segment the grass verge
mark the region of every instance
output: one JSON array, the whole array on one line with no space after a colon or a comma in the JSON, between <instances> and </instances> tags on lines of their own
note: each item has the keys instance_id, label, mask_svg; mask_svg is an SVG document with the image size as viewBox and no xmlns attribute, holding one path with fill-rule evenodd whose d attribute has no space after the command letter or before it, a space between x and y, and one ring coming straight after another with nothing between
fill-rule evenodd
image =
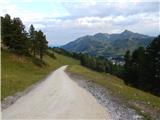
<instances>
[{"instance_id":1,"label":"grass verge","mask_svg":"<svg viewBox=\"0 0 160 120\"><path fill-rule=\"evenodd\" d=\"M76 60L69 57L58 54L55 53L56 60L52 57L47 55L44 56L44 61L45 65L41 66L41 67L35 64L34 63L32 58L30 57L25 57L19 58L14 54L6 50L2 50L1 55L2 53L1 62L1 100L2 100L6 97L14 94L17 92L22 91L28 87L29 86L44 78L51 72L59 67L63 65L68 65L79 64L79 61Z\"/></svg>"},{"instance_id":2,"label":"grass verge","mask_svg":"<svg viewBox=\"0 0 160 120\"><path fill-rule=\"evenodd\" d=\"M144 92L138 89L125 85L122 79L119 78L109 74L96 72L89 69L85 67L78 65L72 65L68 67L67 71L78 75L84 76L86 79L96 83L102 86L108 90L109 90L112 95L117 96L121 98L125 101L131 106L136 109L140 111L137 111L143 113L141 114L147 116L146 118L151 118L148 116L156 117L157 117L158 112L160 112L160 97L158 97L146 92Z\"/></svg>"}]
</instances>

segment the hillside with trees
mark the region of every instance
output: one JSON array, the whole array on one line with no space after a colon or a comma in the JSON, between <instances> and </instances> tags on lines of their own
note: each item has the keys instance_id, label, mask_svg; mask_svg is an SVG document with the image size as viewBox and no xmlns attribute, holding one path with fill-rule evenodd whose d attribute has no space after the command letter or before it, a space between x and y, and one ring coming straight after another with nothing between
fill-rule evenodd
<instances>
[{"instance_id":1,"label":"hillside with trees","mask_svg":"<svg viewBox=\"0 0 160 120\"><path fill-rule=\"evenodd\" d=\"M71 58L72 57L69 57L54 53L48 49L48 47L46 37L44 33L40 30L35 30L35 29L33 25L30 26L28 31L26 31L25 27L20 18L15 18L11 19L10 15L6 14L5 17L1 17L1 31L2 33L1 50L1 99L2 101L6 99L7 97L12 96L16 96L17 94L21 94L21 92L36 83L43 80L48 74L63 65L69 64L79 64L79 61Z\"/></svg>"},{"instance_id":2,"label":"hillside with trees","mask_svg":"<svg viewBox=\"0 0 160 120\"><path fill-rule=\"evenodd\" d=\"M125 62L124 69L125 67L124 75L125 75L124 79L126 83L137 87L144 90L150 91L160 96L160 36L159 36L153 40L146 48L141 47L137 49L132 53L129 51L126 52L125 57Z\"/></svg>"},{"instance_id":3,"label":"hillside with trees","mask_svg":"<svg viewBox=\"0 0 160 120\"><path fill-rule=\"evenodd\" d=\"M30 25L29 29L30 30L26 31L25 26L20 18L12 18L7 14L3 17L1 17L2 40L1 44L2 56L2 95L1 99L4 100L8 96L12 95L24 90L29 86L39 81L45 77L48 73L54 70L63 65L72 65L68 67L71 72L86 76L92 81L101 85L106 88L109 88L115 95L123 97L129 101L134 104L140 103L139 104L143 103L150 108L156 111L156 116L158 112L160 104L159 105L160 87L160 36L156 37L152 42L145 44L146 47L138 47L134 50L129 50L124 54L125 65L116 64L106 58L107 55L95 55L87 53L81 52L74 52L66 51L65 49L56 47L48 47L48 43L46 39L46 35L40 30L36 30L33 25ZM72 44L74 45L78 44L81 50L89 49L92 45L98 47L99 51L102 45L108 46L110 44L104 42L108 34L96 34L94 37L98 39L104 38L98 42L96 39L92 40L93 36L91 37L89 36L85 37L85 42L76 43ZM126 31L121 34L125 39L121 39L120 41L133 41L133 38L140 36L141 40L143 38L148 39L148 36L139 35L138 33L133 33L129 31ZM119 44L118 39L118 35L111 35L114 41L114 45L124 47ZM144 110L143 106L139 106L139 108L136 106L139 110ZM132 40L127 39L128 36L131 36ZM82 41L81 37L78 41ZM154 114L150 116L154 118ZM142 111L143 116L146 116ZM149 118L146 114L147 120ZM96 54L96 48L94 53ZM137 102L138 99L141 102ZM115 50L118 52L119 49Z\"/></svg>"},{"instance_id":4,"label":"hillside with trees","mask_svg":"<svg viewBox=\"0 0 160 120\"><path fill-rule=\"evenodd\" d=\"M33 25L31 25L28 33L25 29L25 25L22 22L20 18L15 18L11 19L10 15L6 14L5 17L1 17L1 21L2 37L2 45L11 51L15 53L20 57L21 56L31 55L35 57L36 59L36 56L39 56L39 58L42 62L44 54L46 51L48 47L48 43L44 34L41 30L36 31Z\"/></svg>"},{"instance_id":5,"label":"hillside with trees","mask_svg":"<svg viewBox=\"0 0 160 120\"><path fill-rule=\"evenodd\" d=\"M69 52L61 48L53 48L53 51L55 51L61 54L63 54L77 59L80 60L81 64L82 65L96 71L101 72L109 73L113 75L117 76L123 79L126 84L152 93L156 95L160 96L160 49L160 36L157 36L145 49L144 47L140 47L135 50L132 52L128 50L125 54L124 56L125 64L123 65L113 64L113 62L112 62L103 56L95 57L88 54L81 53Z\"/></svg>"},{"instance_id":6,"label":"hillside with trees","mask_svg":"<svg viewBox=\"0 0 160 120\"><path fill-rule=\"evenodd\" d=\"M139 47L145 47L155 38L150 36L149 36L133 32L128 30L125 30L121 33L110 34L106 33L98 33L94 35L89 35L83 36L63 46L62 47L62 48L71 52L76 52L88 54L94 56L103 56L107 58L111 56L123 56L127 50L133 51Z\"/></svg>"}]
</instances>

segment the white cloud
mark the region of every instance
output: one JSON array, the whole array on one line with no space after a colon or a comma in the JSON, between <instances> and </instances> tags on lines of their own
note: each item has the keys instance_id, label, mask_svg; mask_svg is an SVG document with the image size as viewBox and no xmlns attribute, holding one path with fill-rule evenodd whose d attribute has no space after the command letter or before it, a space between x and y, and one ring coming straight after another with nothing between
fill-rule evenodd
<instances>
[{"instance_id":1,"label":"white cloud","mask_svg":"<svg viewBox=\"0 0 160 120\"><path fill-rule=\"evenodd\" d=\"M160 16L159 5L158 1L154 0L154 2L149 1L145 0L124 0L118 2L114 0L99 0L88 0L90 1L82 0L73 1L67 0L55 0L57 1L49 0L44 1L42 0L14 0L16 1L8 0L0 1L0 15L4 15L5 13L9 13L13 17L20 17L27 27L33 24L36 29L42 29L47 36L48 40L54 43L59 44L65 43L75 39L83 35L89 34L93 34L98 32L109 33L113 33L120 32L125 29L133 30L133 31L146 34L152 35L156 35L160 32L159 29ZM58 7L54 6L51 10L47 12L42 11L40 7L33 10L30 9L30 7L24 8L16 3L25 4L31 4L34 2L38 3L36 5L40 2L45 2L49 4L53 4L55 3L59 5ZM60 5L63 8L62 11L58 9Z\"/></svg>"},{"instance_id":2,"label":"white cloud","mask_svg":"<svg viewBox=\"0 0 160 120\"><path fill-rule=\"evenodd\" d=\"M33 10L29 8L29 7L28 5L28 9L21 7L21 3L22 5L27 3L32 4L33 0L15 0L14 2L10 0L6 0L4 1L0 1L0 15L3 16L5 15L3 14L9 14L14 17L20 17L25 24L29 23L42 21L42 20L50 18L55 18L67 16L71 16L70 15L67 11L63 10L63 12L61 9L61 11L54 6L51 10L46 12L45 10L44 12L40 9L45 9L45 7L43 8L38 8L37 10L37 6L35 6L35 9ZM38 1L37 3L36 5L38 5Z\"/></svg>"},{"instance_id":3,"label":"white cloud","mask_svg":"<svg viewBox=\"0 0 160 120\"><path fill-rule=\"evenodd\" d=\"M45 25L41 24L34 24L34 27L37 29L42 29L46 27Z\"/></svg>"}]
</instances>

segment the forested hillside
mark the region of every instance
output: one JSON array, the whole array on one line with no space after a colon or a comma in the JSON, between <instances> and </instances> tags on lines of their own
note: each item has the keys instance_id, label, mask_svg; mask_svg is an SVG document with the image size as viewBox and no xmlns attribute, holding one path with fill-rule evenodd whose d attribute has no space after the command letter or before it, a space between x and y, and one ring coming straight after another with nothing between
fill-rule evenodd
<instances>
[{"instance_id":1,"label":"forested hillside","mask_svg":"<svg viewBox=\"0 0 160 120\"><path fill-rule=\"evenodd\" d=\"M149 36L133 32L126 30L121 33L118 34L98 33L92 36L93 35L89 35L78 38L76 40L69 43L61 47L64 48L66 50L73 52L77 52L86 53L93 56L105 56L103 57L113 56L124 55L127 50L133 51L134 50L139 47L145 47L155 38Z\"/></svg>"},{"instance_id":2,"label":"forested hillside","mask_svg":"<svg viewBox=\"0 0 160 120\"><path fill-rule=\"evenodd\" d=\"M127 51L125 55L125 66L124 64L125 71L124 75L125 73L124 79L126 83L148 91L151 91L156 94L160 96L160 53L160 36L159 36L153 40L146 48L141 47L130 53L130 51Z\"/></svg>"},{"instance_id":3,"label":"forested hillside","mask_svg":"<svg viewBox=\"0 0 160 120\"><path fill-rule=\"evenodd\" d=\"M110 73L119 77L123 79L126 84L143 90L154 94L160 96L160 49L160 36L157 36L145 49L144 47L140 47L133 51L134 52L127 51L124 56L125 62L125 64L123 65L113 64L113 62L107 59L103 56L97 57L92 56L88 54L80 53L71 53L66 51L62 49L57 48L53 48L53 50L66 55L71 56L81 61L81 65L85 66L91 69L99 72L103 72Z\"/></svg>"},{"instance_id":4,"label":"forested hillside","mask_svg":"<svg viewBox=\"0 0 160 120\"><path fill-rule=\"evenodd\" d=\"M2 37L2 44L4 49L4 47L15 53L19 56L28 55L34 56L36 59L36 56L40 56L38 57L42 62L44 54L46 51L48 47L48 43L44 34L41 30L36 31L33 25L31 25L29 31L27 32L23 23L20 18L15 18L11 19L10 15L6 14L5 17L1 17L1 21Z\"/></svg>"},{"instance_id":5,"label":"forested hillside","mask_svg":"<svg viewBox=\"0 0 160 120\"><path fill-rule=\"evenodd\" d=\"M2 66L1 64L2 69L1 84L1 99L4 100L7 96L11 96L15 94L24 90L33 84L43 79L51 72L61 66L64 65L69 64L67 65L74 64L79 64L79 61L66 56L61 55L57 54L50 50L48 48L46 37L42 31L40 30L35 30L34 26L32 24L30 27L28 33L25 29L25 27L20 18L15 18L11 19L11 17L7 14L6 13L5 17L1 17L2 27L2 38L1 55L2 61L1 59Z\"/></svg>"},{"instance_id":6,"label":"forested hillside","mask_svg":"<svg viewBox=\"0 0 160 120\"><path fill-rule=\"evenodd\" d=\"M43 60L44 65L40 62L37 62L37 59L34 59L34 57L24 56L20 58L15 54L14 53L7 50L2 50L2 54L1 59L2 57L1 63L2 63L1 67L2 71L1 82L1 99L4 100L7 96L11 96L18 92L20 92L24 90L33 84L44 79L47 76L53 71L63 65L69 64L67 65L75 64L79 64L79 61L71 58L69 57L54 53L54 58L51 56L47 54L44 55Z\"/></svg>"}]
</instances>

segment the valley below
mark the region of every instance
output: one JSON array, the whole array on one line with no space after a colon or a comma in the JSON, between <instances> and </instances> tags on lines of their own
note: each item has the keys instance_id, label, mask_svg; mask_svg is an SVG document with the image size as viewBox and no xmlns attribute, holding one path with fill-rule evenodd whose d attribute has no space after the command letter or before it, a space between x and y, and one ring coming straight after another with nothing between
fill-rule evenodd
<instances>
[{"instance_id":1,"label":"valley below","mask_svg":"<svg viewBox=\"0 0 160 120\"><path fill-rule=\"evenodd\" d=\"M109 73L96 71L81 65L81 61L67 54L60 49L57 49L57 51L53 51L52 49L48 49L48 53L44 57L44 66L39 66L29 57L25 56L20 58L13 53L7 50L3 49L2 52L2 94L1 98L2 104L2 118L17 118L21 119L26 118L30 119L33 118L44 118L48 119L53 118L57 119L59 118L64 119L68 118L72 119L76 119L80 118L84 119L93 118L98 119L100 118L118 120L120 119L125 120L159 120L160 118L159 114L160 110L160 98L152 94L130 86L125 84L123 80ZM63 65L69 65L65 71L66 66L61 68ZM96 109L98 111L91 111ZM24 106L27 109L23 109ZM81 94L84 92L84 95ZM79 91L83 91L82 93Z\"/></svg>"},{"instance_id":2,"label":"valley below","mask_svg":"<svg viewBox=\"0 0 160 120\"><path fill-rule=\"evenodd\" d=\"M142 0L131 1L123 0L113 1L115 0L91 0L87 1L83 0L70 1L62 0L58 1L46 0L35 1L31 0L6 0L1 3L1 21L0 32L1 48L0 52L1 56L1 113L0 118L3 120L13 119L20 120L29 120L33 119L40 120L114 120L160 120L160 43L159 14L159 8L160 2L157 0L152 0L149 2Z\"/></svg>"}]
</instances>

